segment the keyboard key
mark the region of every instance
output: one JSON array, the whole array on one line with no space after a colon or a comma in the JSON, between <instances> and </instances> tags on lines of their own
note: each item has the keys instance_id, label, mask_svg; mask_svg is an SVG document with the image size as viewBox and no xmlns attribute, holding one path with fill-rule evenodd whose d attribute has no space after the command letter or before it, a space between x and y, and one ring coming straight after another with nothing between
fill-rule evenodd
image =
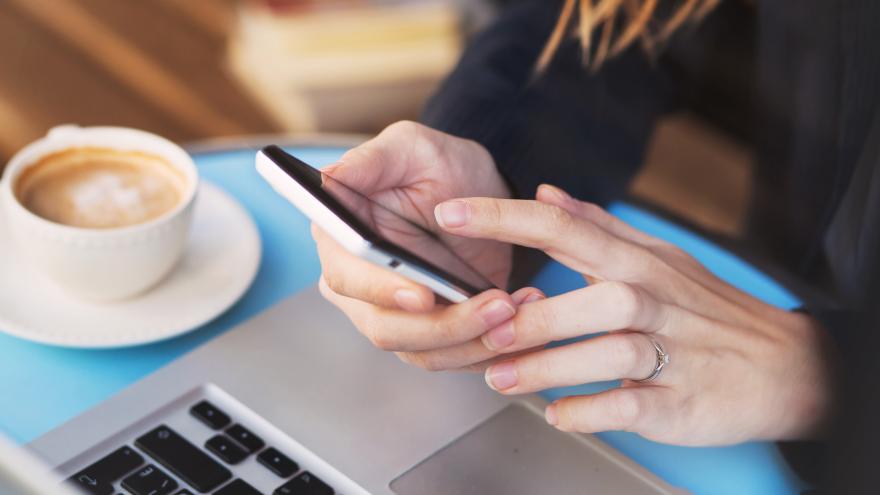
<instances>
[{"instance_id":1,"label":"keyboard key","mask_svg":"<svg viewBox=\"0 0 880 495\"><path fill-rule=\"evenodd\" d=\"M190 413L206 425L215 430L221 429L227 426L230 422L230 417L226 414L204 399L190 409Z\"/></svg>"},{"instance_id":2,"label":"keyboard key","mask_svg":"<svg viewBox=\"0 0 880 495\"><path fill-rule=\"evenodd\" d=\"M204 452L195 446L165 425L161 425L136 440L136 446L142 450L186 483L202 493L210 491L232 478L231 472Z\"/></svg>"},{"instance_id":3,"label":"keyboard key","mask_svg":"<svg viewBox=\"0 0 880 495\"><path fill-rule=\"evenodd\" d=\"M237 464L243 460L249 455L247 451L243 449L225 435L216 435L207 441L205 446L208 450L216 455L229 464Z\"/></svg>"},{"instance_id":4,"label":"keyboard key","mask_svg":"<svg viewBox=\"0 0 880 495\"><path fill-rule=\"evenodd\" d=\"M274 448L270 447L260 453L257 457L258 462L280 477L287 478L296 473L299 469L297 463Z\"/></svg>"},{"instance_id":5,"label":"keyboard key","mask_svg":"<svg viewBox=\"0 0 880 495\"><path fill-rule=\"evenodd\" d=\"M143 457L131 448L126 446L120 448L84 469L82 472L87 472L93 475L97 478L110 482L115 482L144 463Z\"/></svg>"},{"instance_id":6,"label":"keyboard key","mask_svg":"<svg viewBox=\"0 0 880 495\"><path fill-rule=\"evenodd\" d=\"M178 492L174 495L194 495L190 490L186 489L183 489Z\"/></svg>"},{"instance_id":7,"label":"keyboard key","mask_svg":"<svg viewBox=\"0 0 880 495\"><path fill-rule=\"evenodd\" d=\"M260 492L247 483L240 479L235 480L214 493L214 495L262 495Z\"/></svg>"},{"instance_id":8,"label":"keyboard key","mask_svg":"<svg viewBox=\"0 0 880 495\"><path fill-rule=\"evenodd\" d=\"M254 453L260 450L265 446L265 442L260 438L239 424L235 424L227 429L225 433L242 446L250 453Z\"/></svg>"},{"instance_id":9,"label":"keyboard key","mask_svg":"<svg viewBox=\"0 0 880 495\"><path fill-rule=\"evenodd\" d=\"M167 495L177 489L178 485L173 479L153 465L148 465L122 480L122 487L134 495Z\"/></svg>"},{"instance_id":10,"label":"keyboard key","mask_svg":"<svg viewBox=\"0 0 880 495\"><path fill-rule=\"evenodd\" d=\"M128 447L122 447L82 470L70 478L72 482L89 493L101 495L114 493L111 484L145 463L143 457Z\"/></svg>"},{"instance_id":11,"label":"keyboard key","mask_svg":"<svg viewBox=\"0 0 880 495\"><path fill-rule=\"evenodd\" d=\"M334 490L321 480L307 471L300 474L277 489L273 493L273 495L334 495Z\"/></svg>"},{"instance_id":12,"label":"keyboard key","mask_svg":"<svg viewBox=\"0 0 880 495\"><path fill-rule=\"evenodd\" d=\"M83 492L93 495L113 495L113 487L111 483L97 479L85 473L80 473L73 476L67 480Z\"/></svg>"}]
</instances>

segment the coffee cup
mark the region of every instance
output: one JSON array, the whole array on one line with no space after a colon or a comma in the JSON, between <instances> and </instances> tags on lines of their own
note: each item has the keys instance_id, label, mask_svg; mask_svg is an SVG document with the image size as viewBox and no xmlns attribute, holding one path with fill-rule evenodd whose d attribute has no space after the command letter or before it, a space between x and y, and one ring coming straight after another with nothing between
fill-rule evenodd
<instances>
[{"instance_id":1,"label":"coffee cup","mask_svg":"<svg viewBox=\"0 0 880 495\"><path fill-rule=\"evenodd\" d=\"M196 167L188 154L176 144L151 133L122 127L81 127L69 125L54 128L43 138L25 147L8 162L0 184L0 208L6 217L10 235L20 255L40 273L73 295L94 301L110 301L132 297L154 286L170 272L183 254L192 217L198 182Z\"/></svg>"}]
</instances>

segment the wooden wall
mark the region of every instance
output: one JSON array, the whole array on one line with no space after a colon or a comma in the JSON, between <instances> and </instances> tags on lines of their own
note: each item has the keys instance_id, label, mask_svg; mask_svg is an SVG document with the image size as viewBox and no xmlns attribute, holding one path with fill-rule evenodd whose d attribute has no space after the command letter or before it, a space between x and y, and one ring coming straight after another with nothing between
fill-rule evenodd
<instances>
[{"instance_id":1,"label":"wooden wall","mask_svg":"<svg viewBox=\"0 0 880 495\"><path fill-rule=\"evenodd\" d=\"M131 126L151 131L179 142L219 136L277 132L281 129L250 100L224 68L226 35L234 18L237 0L0 0L0 170L15 150L45 134L50 127L64 123ZM751 174L750 150L688 117L674 117L659 127L644 170L633 185L631 193L712 231L735 236L742 231Z\"/></svg>"},{"instance_id":2,"label":"wooden wall","mask_svg":"<svg viewBox=\"0 0 880 495\"><path fill-rule=\"evenodd\" d=\"M278 128L262 111L255 106L224 69L225 35L234 16L235 0L0 0L0 163L5 163L16 150L45 133L48 128L61 123L120 125L145 129L178 141L228 135L273 132Z\"/></svg>"}]
</instances>

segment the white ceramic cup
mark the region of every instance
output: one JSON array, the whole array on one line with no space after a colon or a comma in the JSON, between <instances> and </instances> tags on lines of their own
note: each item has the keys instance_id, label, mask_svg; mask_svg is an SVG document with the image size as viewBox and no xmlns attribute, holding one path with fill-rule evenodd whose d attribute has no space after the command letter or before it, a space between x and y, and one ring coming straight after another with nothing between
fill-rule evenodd
<instances>
[{"instance_id":1,"label":"white ceramic cup","mask_svg":"<svg viewBox=\"0 0 880 495\"><path fill-rule=\"evenodd\" d=\"M83 127L68 125L54 128L43 138L29 145L16 154L6 166L0 186L0 208L6 216L11 235L21 256L28 259L36 269L75 296L95 301L110 301L131 297L152 287L171 271L183 253L192 216L198 183L197 170L190 156L179 146L161 137L144 131L119 127ZM115 228L97 229L74 227L46 220L26 209L16 198L14 187L22 172L48 154L78 147L96 147L149 153L163 158L180 171L186 180L181 202L159 217L143 223Z\"/></svg>"}]
</instances>

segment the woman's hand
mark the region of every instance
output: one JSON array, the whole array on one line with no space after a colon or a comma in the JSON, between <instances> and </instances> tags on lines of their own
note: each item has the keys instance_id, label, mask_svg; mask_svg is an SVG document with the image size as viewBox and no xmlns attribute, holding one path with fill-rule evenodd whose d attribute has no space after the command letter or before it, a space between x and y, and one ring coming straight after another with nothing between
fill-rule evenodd
<instances>
[{"instance_id":1,"label":"woman's hand","mask_svg":"<svg viewBox=\"0 0 880 495\"><path fill-rule=\"evenodd\" d=\"M318 228L313 226L313 235L317 243L323 271L320 287L323 295L347 314L358 329L380 348L399 352L401 359L434 369L464 366L490 358L496 354L483 346L479 338L483 333L513 317L517 304L530 297L538 297L539 291L531 289L510 295L500 290L490 290L463 303L449 306L436 304L431 290L383 268L376 266L349 253ZM492 240L474 239L447 234L437 226L433 210L438 203L461 196L509 197L510 193L488 152L476 142L454 137L411 122L402 122L390 126L375 138L346 153L339 163L324 169L330 176L367 196L374 201L420 223L425 227L440 234L456 253L499 287L506 285L511 266L511 245ZM390 237L400 234L392 218L366 204L362 210L375 227ZM440 355L432 350L447 347L455 352Z\"/></svg>"},{"instance_id":2,"label":"woman's hand","mask_svg":"<svg viewBox=\"0 0 880 495\"><path fill-rule=\"evenodd\" d=\"M549 388L623 378L622 387L593 395L562 398L546 408L547 421L565 431L629 430L661 442L692 445L726 444L755 439L792 439L814 435L821 426L829 407L829 342L821 329L807 316L774 308L721 281L680 249L629 227L597 206L575 200L557 188L542 185L535 201L478 198L458 199L438 205L436 215L445 231L462 237L494 240L537 248L584 275L592 284L585 288L519 306L515 317L481 336L483 346L495 353L521 353L507 359L497 360L484 372L491 387L504 394L529 393ZM608 331L603 335L564 346L522 353L554 341ZM656 379L641 383L635 382L650 376L659 362L653 339L671 358Z\"/></svg>"}]
</instances>

